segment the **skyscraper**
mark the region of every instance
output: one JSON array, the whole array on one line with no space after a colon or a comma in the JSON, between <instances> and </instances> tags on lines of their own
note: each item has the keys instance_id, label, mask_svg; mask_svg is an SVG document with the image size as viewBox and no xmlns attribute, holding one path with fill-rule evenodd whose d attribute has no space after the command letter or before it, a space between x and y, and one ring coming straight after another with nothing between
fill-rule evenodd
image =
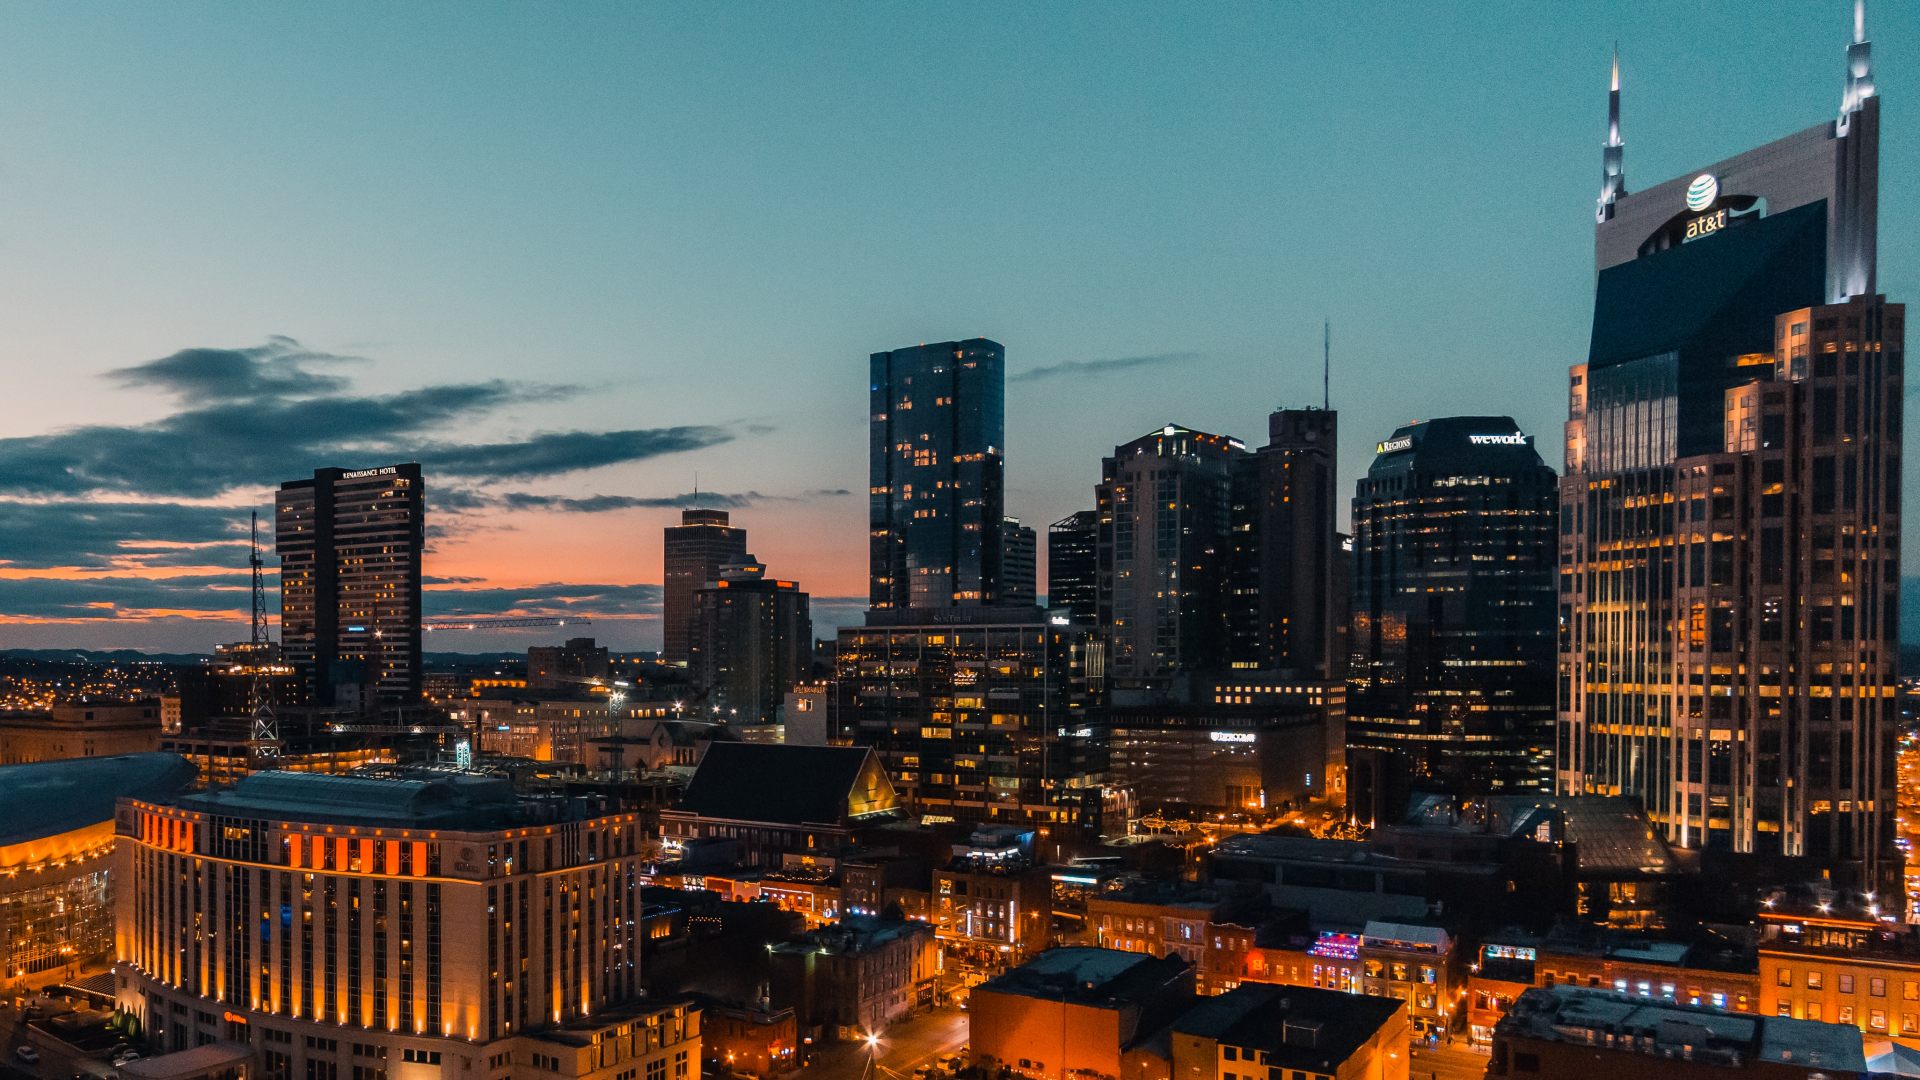
<instances>
[{"instance_id":1,"label":"skyscraper","mask_svg":"<svg viewBox=\"0 0 1920 1080\"><path fill-rule=\"evenodd\" d=\"M711 714L735 723L752 724L772 722L784 695L806 676L810 668L813 644L809 597L794 581L767 578L764 565L751 561L723 570L718 579L697 591L690 666L696 685L705 692Z\"/></svg>"},{"instance_id":2,"label":"skyscraper","mask_svg":"<svg viewBox=\"0 0 1920 1080\"><path fill-rule=\"evenodd\" d=\"M1001 606L1034 606L1037 602L1037 535L1033 528L1025 525L1017 518L1004 518L1001 528L1001 581L996 600Z\"/></svg>"},{"instance_id":3,"label":"skyscraper","mask_svg":"<svg viewBox=\"0 0 1920 1080\"><path fill-rule=\"evenodd\" d=\"M1635 193L1626 194L1615 90L1596 235L1596 307L1587 363L1573 367L1562 501L1559 776L1562 791L1637 794L1671 838L1690 847L1806 860L1862 888L1885 887L1896 871L1891 842L1904 309L1874 294L1879 111L1859 12L1839 118Z\"/></svg>"},{"instance_id":4,"label":"skyscraper","mask_svg":"<svg viewBox=\"0 0 1920 1080\"><path fill-rule=\"evenodd\" d=\"M1099 515L1097 510L1085 510L1053 523L1049 528L1047 550L1048 581L1047 596L1049 613L1066 617L1075 624L1088 625L1096 622Z\"/></svg>"},{"instance_id":5,"label":"skyscraper","mask_svg":"<svg viewBox=\"0 0 1920 1080\"><path fill-rule=\"evenodd\" d=\"M1120 446L1103 462L1103 478L1095 493L1099 518L1097 612L1110 640L1110 674L1121 683L1163 683L1181 672L1225 667L1228 635L1227 579L1231 552L1231 474L1246 452L1239 440L1169 424Z\"/></svg>"},{"instance_id":6,"label":"skyscraper","mask_svg":"<svg viewBox=\"0 0 1920 1080\"><path fill-rule=\"evenodd\" d=\"M1345 601L1335 593L1340 547L1335 518L1339 496L1336 477L1337 412L1327 409L1280 409L1269 415L1269 443L1237 463L1234 487L1234 564L1229 573L1234 598L1232 667L1292 673L1302 679L1337 679L1343 675L1344 658L1338 655L1339 624Z\"/></svg>"},{"instance_id":7,"label":"skyscraper","mask_svg":"<svg viewBox=\"0 0 1920 1080\"><path fill-rule=\"evenodd\" d=\"M352 470L321 468L310 479L284 482L276 495L275 540L281 568L283 656L303 673L316 705L332 704L339 688L353 683L371 688L387 705L412 705L421 697L421 580L424 539L424 489L418 463Z\"/></svg>"},{"instance_id":8,"label":"skyscraper","mask_svg":"<svg viewBox=\"0 0 1920 1080\"><path fill-rule=\"evenodd\" d=\"M928 611L995 604L1002 586L1000 529L1003 519L1004 349L988 339L973 339L874 353L870 359L870 611Z\"/></svg>"},{"instance_id":9,"label":"skyscraper","mask_svg":"<svg viewBox=\"0 0 1920 1080\"><path fill-rule=\"evenodd\" d=\"M1104 763L1098 713L1103 700L1104 645L1091 630L1044 621L994 622L991 608L956 613L951 622L843 627L838 634L837 668L831 692L834 726L857 745L872 746L881 756L897 789L926 820L1071 825L1098 829L1103 806L1099 772Z\"/></svg>"},{"instance_id":10,"label":"skyscraper","mask_svg":"<svg viewBox=\"0 0 1920 1080\"><path fill-rule=\"evenodd\" d=\"M1434 788L1466 795L1552 789L1558 479L1509 416L1446 417L1403 426L1377 445L1376 458L1353 497L1353 661L1349 671L1347 737L1350 745L1399 755L1410 774Z\"/></svg>"},{"instance_id":11,"label":"skyscraper","mask_svg":"<svg viewBox=\"0 0 1920 1080\"><path fill-rule=\"evenodd\" d=\"M719 509L683 509L681 524L664 529L663 624L663 659L671 663L688 663L694 616L694 593L709 583L719 580L722 569L748 560L746 530L730 526L730 513Z\"/></svg>"}]
</instances>

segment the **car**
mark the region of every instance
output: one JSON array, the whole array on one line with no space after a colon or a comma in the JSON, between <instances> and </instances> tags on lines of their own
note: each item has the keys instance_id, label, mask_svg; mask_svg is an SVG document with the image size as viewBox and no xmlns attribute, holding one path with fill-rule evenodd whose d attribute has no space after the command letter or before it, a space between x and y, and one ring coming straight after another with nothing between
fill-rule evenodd
<instances>
[{"instance_id":1,"label":"car","mask_svg":"<svg viewBox=\"0 0 1920 1080\"><path fill-rule=\"evenodd\" d=\"M949 1053L937 1058L937 1064L940 1069L947 1071L951 1071L961 1066L964 1060L964 1055L957 1053Z\"/></svg>"},{"instance_id":2,"label":"car","mask_svg":"<svg viewBox=\"0 0 1920 1080\"><path fill-rule=\"evenodd\" d=\"M137 1050L131 1049L127 1049L115 1055L112 1063L117 1067L140 1059L142 1054Z\"/></svg>"},{"instance_id":3,"label":"car","mask_svg":"<svg viewBox=\"0 0 1920 1080\"><path fill-rule=\"evenodd\" d=\"M38 1051L30 1046L23 1045L16 1047L14 1054L16 1059L27 1064L36 1064L40 1058Z\"/></svg>"}]
</instances>

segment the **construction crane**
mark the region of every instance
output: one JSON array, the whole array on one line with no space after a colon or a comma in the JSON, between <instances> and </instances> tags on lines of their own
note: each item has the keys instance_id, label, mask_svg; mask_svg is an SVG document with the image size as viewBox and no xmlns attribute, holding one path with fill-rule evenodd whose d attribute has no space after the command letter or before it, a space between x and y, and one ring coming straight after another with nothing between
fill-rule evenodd
<instances>
[{"instance_id":1,"label":"construction crane","mask_svg":"<svg viewBox=\"0 0 1920 1080\"><path fill-rule=\"evenodd\" d=\"M421 626L422 631L453 630L485 630L526 627L563 627L573 623L589 625L591 620L584 618L567 619L548 617L493 617L457 620L422 621Z\"/></svg>"}]
</instances>

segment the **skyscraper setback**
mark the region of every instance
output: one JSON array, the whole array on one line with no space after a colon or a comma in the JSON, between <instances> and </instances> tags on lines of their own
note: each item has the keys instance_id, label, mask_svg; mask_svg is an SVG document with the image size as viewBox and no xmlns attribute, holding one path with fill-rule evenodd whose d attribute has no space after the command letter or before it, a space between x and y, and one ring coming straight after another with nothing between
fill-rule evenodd
<instances>
[{"instance_id":1,"label":"skyscraper setback","mask_svg":"<svg viewBox=\"0 0 1920 1080\"><path fill-rule=\"evenodd\" d=\"M730 514L723 509L683 509L680 525L664 529L663 658L671 663L689 663L694 629L696 591L720 579L722 570L747 561L746 530L730 526Z\"/></svg>"},{"instance_id":2,"label":"skyscraper setback","mask_svg":"<svg viewBox=\"0 0 1920 1080\"><path fill-rule=\"evenodd\" d=\"M1338 412L1324 408L1281 408L1269 415L1269 443L1238 463L1234 497L1236 517L1234 591L1236 608L1232 667L1286 672L1302 678L1340 678L1345 660L1337 654L1346 605L1335 588L1340 550L1336 529Z\"/></svg>"},{"instance_id":3,"label":"skyscraper setback","mask_svg":"<svg viewBox=\"0 0 1920 1080\"><path fill-rule=\"evenodd\" d=\"M875 353L870 357L870 611L927 611L1003 603L1001 528L1004 517L1004 348L996 342L979 338Z\"/></svg>"},{"instance_id":4,"label":"skyscraper setback","mask_svg":"<svg viewBox=\"0 0 1920 1080\"><path fill-rule=\"evenodd\" d=\"M422 554L424 546L424 486L417 462L353 470L323 468L310 479L284 482L276 495L275 544L281 563L281 627L283 655L302 672L317 705L333 704L341 687L355 684L369 688L387 705L412 705L421 695Z\"/></svg>"},{"instance_id":5,"label":"skyscraper setback","mask_svg":"<svg viewBox=\"0 0 1920 1080\"><path fill-rule=\"evenodd\" d=\"M1861 888L1884 888L1898 868L1891 849L1904 309L1874 294L1879 120L1863 26L1856 24L1839 119L1627 195L1615 84L1596 236L1597 289L1589 358L1572 371L1562 503L1559 782L1563 791L1636 794L1672 839L1692 847L1806 859Z\"/></svg>"}]
</instances>

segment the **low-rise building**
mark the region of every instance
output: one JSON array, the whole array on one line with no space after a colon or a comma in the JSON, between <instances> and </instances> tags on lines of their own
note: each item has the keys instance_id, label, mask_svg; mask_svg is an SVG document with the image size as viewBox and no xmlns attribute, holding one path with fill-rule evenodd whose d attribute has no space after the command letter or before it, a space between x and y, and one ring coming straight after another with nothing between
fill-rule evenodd
<instances>
[{"instance_id":1,"label":"low-rise building","mask_svg":"<svg viewBox=\"0 0 1920 1080\"><path fill-rule=\"evenodd\" d=\"M1363 965L1359 955L1363 939L1358 932L1322 930L1293 940L1258 941L1247 954L1243 978L1247 981L1329 989L1350 993L1361 993L1363 986Z\"/></svg>"},{"instance_id":2,"label":"low-rise building","mask_svg":"<svg viewBox=\"0 0 1920 1080\"><path fill-rule=\"evenodd\" d=\"M1405 1000L1414 1029L1422 1033L1450 1031L1462 1018L1465 992L1454 937L1438 926L1380 921L1367 923L1358 951L1363 973L1362 989L1368 994Z\"/></svg>"},{"instance_id":3,"label":"low-rise building","mask_svg":"<svg viewBox=\"0 0 1920 1080\"><path fill-rule=\"evenodd\" d=\"M1019 964L1048 946L1051 932L1052 872L1021 853L1001 855L983 853L959 855L931 876L931 918L942 947L946 973L955 986L967 986Z\"/></svg>"},{"instance_id":4,"label":"low-rise building","mask_svg":"<svg viewBox=\"0 0 1920 1080\"><path fill-rule=\"evenodd\" d=\"M793 1007L801 1027L827 1038L849 1039L879 1032L918 1009L932 1006L941 956L931 925L917 920L851 916L792 941L773 946L771 957L771 998L776 1005Z\"/></svg>"},{"instance_id":5,"label":"low-rise building","mask_svg":"<svg viewBox=\"0 0 1920 1080\"><path fill-rule=\"evenodd\" d=\"M54 706L46 711L0 712L0 766L85 757L101 757L156 752L162 733L162 706L158 699L130 703L110 702L99 703L87 702Z\"/></svg>"},{"instance_id":6,"label":"low-rise building","mask_svg":"<svg viewBox=\"0 0 1920 1080\"><path fill-rule=\"evenodd\" d=\"M771 868L781 866L788 855L818 855L834 853L851 846L858 829L901 818L900 801L877 756L869 748L793 746L775 744L715 742L701 760L678 806L661 814L662 841L670 856L704 840L734 841L741 865Z\"/></svg>"},{"instance_id":7,"label":"low-rise building","mask_svg":"<svg viewBox=\"0 0 1920 1080\"><path fill-rule=\"evenodd\" d=\"M1021 1076L1041 1080L1123 1076L1123 1056L1177 1018L1194 1000L1193 971L1182 959L1086 947L1052 949L975 987L970 997L971 1047L974 1062L988 1069L1006 1067Z\"/></svg>"},{"instance_id":8,"label":"low-rise building","mask_svg":"<svg viewBox=\"0 0 1920 1080\"><path fill-rule=\"evenodd\" d=\"M1757 1010L1758 983L1752 950L1736 943L1709 941L1682 942L1638 933L1609 933L1596 936L1542 935L1496 935L1484 940L1467 981L1468 1028L1474 1044L1488 1045L1499 1018L1526 989L1559 985L1606 989L1634 996L1745 1013Z\"/></svg>"},{"instance_id":9,"label":"low-rise building","mask_svg":"<svg viewBox=\"0 0 1920 1080\"><path fill-rule=\"evenodd\" d=\"M1723 1010L1637 998L1605 990L1558 986L1527 990L1496 1026L1486 1076L1519 1080L1587 1080L1600 1076L1632 1077L1636 1080L1699 1080L1736 1075L1773 1080L1849 1080L1867 1075L1861 1032L1850 1026L1780 1017L1730 1013Z\"/></svg>"},{"instance_id":10,"label":"low-rise building","mask_svg":"<svg viewBox=\"0 0 1920 1080\"><path fill-rule=\"evenodd\" d=\"M1850 1025L1872 1039L1886 1039L1920 1048L1920 937L1912 926L1897 922L1865 900L1849 904L1834 896L1796 898L1780 895L1759 916L1757 993L1762 1014Z\"/></svg>"},{"instance_id":11,"label":"low-rise building","mask_svg":"<svg viewBox=\"0 0 1920 1080\"><path fill-rule=\"evenodd\" d=\"M775 1008L765 1004L745 1005L708 1003L704 1008L706 1059L721 1076L740 1074L765 1078L790 1071L800 1066L796 1016L793 1008Z\"/></svg>"},{"instance_id":12,"label":"low-rise building","mask_svg":"<svg viewBox=\"0 0 1920 1080\"><path fill-rule=\"evenodd\" d=\"M1305 987L1247 984L1215 997L1204 998L1171 1024L1169 1076L1187 1080L1264 1080L1268 1078L1316 1077L1325 1080L1406 1080L1409 1076L1409 1022L1404 1000Z\"/></svg>"},{"instance_id":13,"label":"low-rise building","mask_svg":"<svg viewBox=\"0 0 1920 1080\"><path fill-rule=\"evenodd\" d=\"M1200 994L1219 994L1236 987L1245 976L1249 952L1254 948L1258 929L1270 911L1264 893L1218 889L1175 883L1150 883L1088 897L1086 921L1090 945L1158 956L1176 954L1195 968Z\"/></svg>"},{"instance_id":14,"label":"low-rise building","mask_svg":"<svg viewBox=\"0 0 1920 1080\"><path fill-rule=\"evenodd\" d=\"M566 1080L701 1080L703 1009L687 1001L656 1002L636 1001L618 1005L547 1028L521 1034L509 1047L488 1048L486 1076L553 1076ZM388 1073L406 1077L409 1060L402 1052L401 1061L385 1066ZM378 1080L378 1073L364 1065L361 1080ZM451 1073L443 1058L439 1075Z\"/></svg>"}]
</instances>

